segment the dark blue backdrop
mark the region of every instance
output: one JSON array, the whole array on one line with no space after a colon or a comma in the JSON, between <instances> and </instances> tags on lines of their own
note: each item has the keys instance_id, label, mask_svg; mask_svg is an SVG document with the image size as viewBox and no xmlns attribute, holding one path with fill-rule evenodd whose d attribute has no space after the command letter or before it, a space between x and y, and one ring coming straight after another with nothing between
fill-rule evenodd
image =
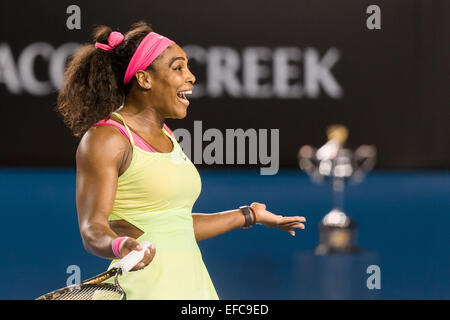
<instances>
[{"instance_id":1,"label":"dark blue backdrop","mask_svg":"<svg viewBox=\"0 0 450 320\"><path fill-rule=\"evenodd\" d=\"M312 184L306 176L297 170L283 171L274 176L260 176L258 171L218 171L200 170L203 184L201 195L194 208L196 212L214 212L226 210L254 201L264 202L272 212L288 215L305 215L308 220L306 230L297 232L295 238L282 231L258 226L250 230L236 230L216 238L200 242L203 257L220 297L224 299L355 299L450 299L450 256L448 227L450 223L450 172L374 172L359 187L347 186L345 211L359 222L359 244L366 248L363 256L314 257L311 252L318 240L317 224L322 216L331 209L330 186ZM64 286L68 275L65 271L69 265L79 265L82 279L104 271L109 262L84 252L78 229L75 202L75 173L74 169L43 170L2 168L0 172L0 195L2 230L0 289L0 299L32 299L45 292ZM381 290L371 290L366 288L366 267L375 263L381 267Z\"/></svg>"}]
</instances>

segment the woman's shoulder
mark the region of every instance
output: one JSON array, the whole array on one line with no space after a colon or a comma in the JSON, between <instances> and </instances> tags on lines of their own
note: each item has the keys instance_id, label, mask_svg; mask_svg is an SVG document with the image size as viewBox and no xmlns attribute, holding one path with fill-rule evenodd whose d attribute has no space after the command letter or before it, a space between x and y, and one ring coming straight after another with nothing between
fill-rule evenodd
<instances>
[{"instance_id":1,"label":"woman's shoulder","mask_svg":"<svg viewBox=\"0 0 450 320\"><path fill-rule=\"evenodd\" d=\"M129 150L131 146L128 140L116 127L108 125L99 125L97 126L92 126L82 137L78 146L76 154L77 162L84 159L97 160L101 162L108 161L117 161L118 157L122 161L123 154Z\"/></svg>"}]
</instances>

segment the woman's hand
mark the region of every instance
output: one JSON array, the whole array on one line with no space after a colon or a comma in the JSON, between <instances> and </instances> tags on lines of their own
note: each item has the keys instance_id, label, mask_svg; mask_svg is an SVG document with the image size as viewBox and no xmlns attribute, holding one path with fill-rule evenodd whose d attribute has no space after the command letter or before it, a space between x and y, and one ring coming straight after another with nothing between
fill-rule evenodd
<instances>
[{"instance_id":1,"label":"woman's hand","mask_svg":"<svg viewBox=\"0 0 450 320\"><path fill-rule=\"evenodd\" d=\"M139 251L144 250L146 251L144 256L142 260L134 267L130 271L135 271L140 270L144 268L152 261L154 257L156 252L156 248L154 244L153 244L148 248L142 248L142 247L134 238L128 237L123 244L120 250L120 256L123 257L127 255L131 251L135 250Z\"/></svg>"},{"instance_id":2,"label":"woman's hand","mask_svg":"<svg viewBox=\"0 0 450 320\"><path fill-rule=\"evenodd\" d=\"M274 214L266 210L266 205L261 203L254 202L249 206L254 209L256 217L256 222L270 228L278 228L285 231L289 233L293 236L295 236L295 232L294 229L305 229L305 225L301 222L306 222L305 217L295 216L290 217L286 217L279 215Z\"/></svg>"}]
</instances>

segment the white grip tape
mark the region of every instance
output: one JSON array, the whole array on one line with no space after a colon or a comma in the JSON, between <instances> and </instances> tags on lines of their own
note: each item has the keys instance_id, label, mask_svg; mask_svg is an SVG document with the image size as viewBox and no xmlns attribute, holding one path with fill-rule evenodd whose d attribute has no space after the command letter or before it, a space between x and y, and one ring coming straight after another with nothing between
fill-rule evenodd
<instances>
[{"instance_id":1,"label":"white grip tape","mask_svg":"<svg viewBox=\"0 0 450 320\"><path fill-rule=\"evenodd\" d=\"M135 250L134 250L129 253L123 258L118 262L116 263L115 267L119 268L122 270L122 274L124 274L128 272L142 260L145 254L146 249L149 249L151 243L147 241L144 241L140 243L140 244L143 249L139 251Z\"/></svg>"}]
</instances>

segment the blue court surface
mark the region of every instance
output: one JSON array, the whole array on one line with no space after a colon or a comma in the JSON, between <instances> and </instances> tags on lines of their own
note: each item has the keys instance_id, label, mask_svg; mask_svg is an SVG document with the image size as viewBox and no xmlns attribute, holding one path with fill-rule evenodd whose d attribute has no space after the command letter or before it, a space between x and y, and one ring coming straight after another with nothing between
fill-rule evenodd
<instances>
[{"instance_id":1,"label":"blue court surface","mask_svg":"<svg viewBox=\"0 0 450 320\"><path fill-rule=\"evenodd\" d=\"M257 226L249 230L237 230L199 243L205 263L221 299L450 299L450 173L446 171L374 171L359 185L347 185L345 197L345 210L358 224L358 244L365 249L362 254L316 257L312 252L318 241L318 222L331 208L331 187L327 184L315 185L299 170L282 170L275 176L260 176L258 170L215 170L199 169L202 179L202 192L193 211L207 213L229 210L254 201L266 203L268 211L285 215L304 215L307 219L306 230L299 230L294 238L281 230ZM109 262L84 252L78 228L75 201L75 169L17 169L1 168L0 173L0 200L3 238L1 252L0 299L33 299L46 292L65 286L68 277L67 268L72 265L80 266L82 280L104 271ZM369 290L366 285L368 265L380 266L381 288Z\"/></svg>"}]
</instances>

